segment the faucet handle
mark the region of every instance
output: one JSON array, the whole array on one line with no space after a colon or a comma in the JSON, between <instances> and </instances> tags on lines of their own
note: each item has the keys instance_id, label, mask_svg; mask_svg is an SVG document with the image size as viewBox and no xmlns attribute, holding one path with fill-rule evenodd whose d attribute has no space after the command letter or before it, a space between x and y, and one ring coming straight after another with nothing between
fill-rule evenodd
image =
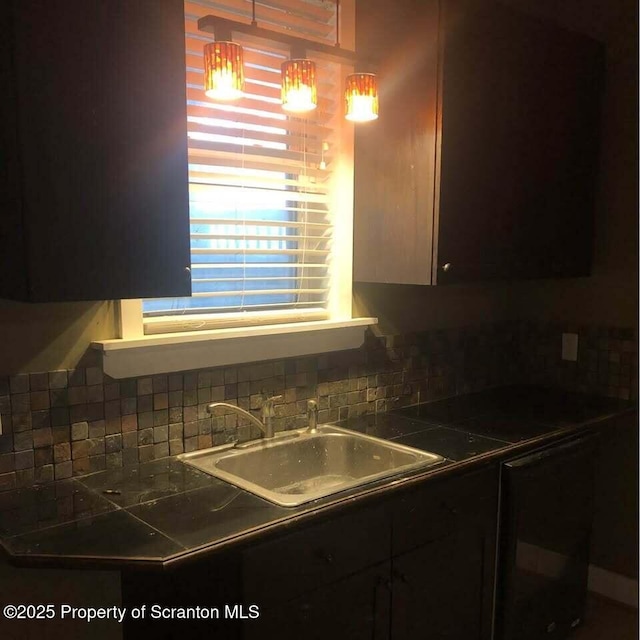
<instances>
[{"instance_id":1,"label":"faucet handle","mask_svg":"<svg viewBox=\"0 0 640 640\"><path fill-rule=\"evenodd\" d=\"M274 417L274 403L277 401L282 399L283 397L282 395L272 396L268 396L264 395L262 402L262 413L263 417Z\"/></svg>"}]
</instances>

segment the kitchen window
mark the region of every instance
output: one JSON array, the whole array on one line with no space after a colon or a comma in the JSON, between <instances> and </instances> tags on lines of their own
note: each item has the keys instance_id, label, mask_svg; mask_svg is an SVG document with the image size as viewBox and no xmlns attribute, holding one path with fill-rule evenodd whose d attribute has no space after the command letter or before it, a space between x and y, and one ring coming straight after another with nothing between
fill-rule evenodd
<instances>
[{"instance_id":1,"label":"kitchen window","mask_svg":"<svg viewBox=\"0 0 640 640\"><path fill-rule=\"evenodd\" d=\"M235 32L233 41L244 46L245 96L235 103L215 101L204 95L202 49L213 35L198 31L197 19L208 14L236 20L252 19L252 2L236 0L185 2L192 296L185 298L143 300L145 334L323 319L351 312L338 301L340 281L350 280L351 261L341 261L340 240L351 231L339 221L352 216L352 194L345 181L351 182L353 133L343 120L342 88L348 68L316 58L319 104L314 111L294 117L282 110L280 102L280 64L291 56L287 47L279 42L253 39ZM336 42L336 0L265 0L256 4L256 19L261 26L330 44Z\"/></svg>"},{"instance_id":2,"label":"kitchen window","mask_svg":"<svg viewBox=\"0 0 640 640\"><path fill-rule=\"evenodd\" d=\"M291 56L287 47L279 42L252 39L236 32L232 38L244 48L245 97L236 102L217 102L204 95L202 49L213 37L197 30L197 19L208 14L236 20L251 20L252 2L207 0L185 3L191 242L191 297L143 300L145 333L329 319L338 306L336 280L347 280L351 264L335 237L349 232L337 221L352 216L351 191L344 183L352 174L353 130L343 122L341 92L346 69L336 63L316 59L319 103L314 111L294 117L282 110L280 102L280 64ZM336 42L336 0L267 0L256 4L257 23L269 29L295 32L303 37L330 44Z\"/></svg>"},{"instance_id":3,"label":"kitchen window","mask_svg":"<svg viewBox=\"0 0 640 640\"><path fill-rule=\"evenodd\" d=\"M245 96L235 103L216 102L204 95L202 46L214 37L197 29L197 19L208 14L233 20L252 20L252 3L247 0L201 0L185 3L187 103L189 164L192 297L121 301L121 336L126 339L144 339L147 346L155 335L161 343L198 339L268 335L271 342L280 334L361 327L373 323L371 319L352 320L353 156L353 125L344 119L343 90L346 76L354 70L350 66L312 56L317 65L318 107L308 114L292 115L282 110L280 102L280 64L291 56L284 44L233 33L233 40L244 48ZM339 6L334 0L262 0L256 3L256 19L260 26L333 45L339 23L341 46L354 49L355 0L342 1ZM276 356L271 351L265 356L252 349L250 354L234 356L238 362ZM341 340L323 346L320 338L315 352L349 347ZM290 354L284 347L282 355L298 355L300 348Z\"/></svg>"}]
</instances>

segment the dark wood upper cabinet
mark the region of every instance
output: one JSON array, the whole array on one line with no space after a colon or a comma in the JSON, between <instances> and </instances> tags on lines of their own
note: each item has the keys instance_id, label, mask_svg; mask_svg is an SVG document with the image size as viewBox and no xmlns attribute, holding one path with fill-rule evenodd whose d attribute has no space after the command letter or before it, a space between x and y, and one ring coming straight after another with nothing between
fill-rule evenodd
<instances>
[{"instance_id":1,"label":"dark wood upper cabinet","mask_svg":"<svg viewBox=\"0 0 640 640\"><path fill-rule=\"evenodd\" d=\"M603 71L603 47L591 39L497 3L462 0L416 2L386 3L376 1L358 4L358 47L372 57L383 33L376 34L374 25L400 21L411 37L388 40L384 50L390 61L380 63L380 120L356 132L354 279L360 281L417 284L445 284L500 279L588 275L590 271Z\"/></svg>"},{"instance_id":2,"label":"dark wood upper cabinet","mask_svg":"<svg viewBox=\"0 0 640 640\"><path fill-rule=\"evenodd\" d=\"M0 16L0 75L2 86L0 137L2 160L0 167L0 297L32 301L90 300L183 295L190 295L188 200L184 31L183 0L11 0Z\"/></svg>"},{"instance_id":3,"label":"dark wood upper cabinet","mask_svg":"<svg viewBox=\"0 0 640 640\"><path fill-rule=\"evenodd\" d=\"M438 86L438 0L406 0L395 2L373 0L356 3L356 47L360 56L378 61L377 73L379 82L380 116L376 121L356 126L355 159L354 280L359 281L428 284L432 267L433 210Z\"/></svg>"}]
</instances>

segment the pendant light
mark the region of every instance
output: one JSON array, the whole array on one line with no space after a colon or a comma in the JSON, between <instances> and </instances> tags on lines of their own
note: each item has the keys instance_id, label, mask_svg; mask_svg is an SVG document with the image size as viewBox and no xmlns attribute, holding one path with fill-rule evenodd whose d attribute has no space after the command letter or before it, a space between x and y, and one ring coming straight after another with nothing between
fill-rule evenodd
<instances>
[{"instance_id":1,"label":"pendant light","mask_svg":"<svg viewBox=\"0 0 640 640\"><path fill-rule=\"evenodd\" d=\"M281 97L282 107L285 111L293 113L302 113L314 110L317 106L316 63L306 58L306 52L293 48L291 54L291 58L281 64Z\"/></svg>"},{"instance_id":2,"label":"pendant light","mask_svg":"<svg viewBox=\"0 0 640 640\"><path fill-rule=\"evenodd\" d=\"M282 43L290 50L290 59L281 64L281 100L283 110L293 114L309 112L317 108L317 64L307 57L307 51L315 52L330 60L349 65L358 69L364 63L357 58L355 51L342 50L339 43L340 25L340 0L336 0L336 40L334 46L298 37L289 33L282 33L258 26L256 19L256 0L251 0L252 19L250 24L209 15L198 19L198 29L214 34L216 40L206 45L204 49L204 88L207 96L219 100L233 100L243 96L244 82L243 51L241 46L232 41L232 33L239 32L258 39ZM357 71L347 76L344 98L345 102L345 119L356 123L372 121L378 118L379 104L376 74Z\"/></svg>"},{"instance_id":3,"label":"pendant light","mask_svg":"<svg viewBox=\"0 0 640 640\"><path fill-rule=\"evenodd\" d=\"M378 118L379 105L377 79L375 75L371 73L354 73L346 77L345 102L345 118L350 121L355 122L368 122Z\"/></svg>"},{"instance_id":4,"label":"pendant light","mask_svg":"<svg viewBox=\"0 0 640 640\"><path fill-rule=\"evenodd\" d=\"M223 101L232 101L242 97L244 88L244 73L243 50L240 45L231 41L231 33L229 29L218 29L216 33L216 41L204 45L204 90L206 95L213 99Z\"/></svg>"}]
</instances>

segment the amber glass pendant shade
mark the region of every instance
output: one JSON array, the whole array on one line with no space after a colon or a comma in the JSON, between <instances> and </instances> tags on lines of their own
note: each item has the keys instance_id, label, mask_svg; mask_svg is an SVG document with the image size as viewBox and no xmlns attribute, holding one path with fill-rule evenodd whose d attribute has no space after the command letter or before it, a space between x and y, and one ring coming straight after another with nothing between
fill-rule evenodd
<instances>
[{"instance_id":1,"label":"amber glass pendant shade","mask_svg":"<svg viewBox=\"0 0 640 640\"><path fill-rule=\"evenodd\" d=\"M346 80L345 101L345 118L350 121L355 122L366 122L378 119L379 105L377 81L375 74L365 73L356 73L348 76Z\"/></svg>"},{"instance_id":2,"label":"amber glass pendant shade","mask_svg":"<svg viewBox=\"0 0 640 640\"><path fill-rule=\"evenodd\" d=\"M285 111L296 113L301 113L311 111L317 107L316 65L313 61L306 59L291 59L281 64L281 96L282 106Z\"/></svg>"},{"instance_id":3,"label":"amber glass pendant shade","mask_svg":"<svg viewBox=\"0 0 640 640\"><path fill-rule=\"evenodd\" d=\"M224 41L217 41L204 45L204 86L205 94L212 99L224 101L236 100L243 96L244 84L244 76L243 53L242 47L236 43Z\"/></svg>"}]
</instances>

